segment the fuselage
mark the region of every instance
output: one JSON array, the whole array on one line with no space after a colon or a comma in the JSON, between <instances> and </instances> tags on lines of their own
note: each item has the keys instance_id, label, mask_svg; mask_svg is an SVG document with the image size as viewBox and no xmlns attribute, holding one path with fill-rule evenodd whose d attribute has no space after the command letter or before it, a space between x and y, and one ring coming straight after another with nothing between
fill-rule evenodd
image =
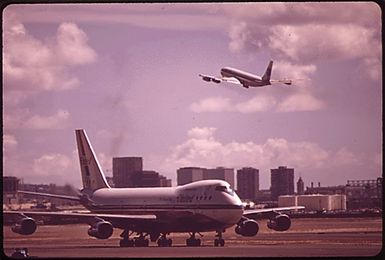
<instances>
[{"instance_id":1,"label":"fuselage","mask_svg":"<svg viewBox=\"0 0 385 260\"><path fill-rule=\"evenodd\" d=\"M217 230L219 228L226 228L235 224L241 219L243 212L242 202L227 182L220 180L203 180L176 187L126 188L104 188L96 190L89 199L93 201L85 206L93 212L97 213L120 214L152 214L157 216L158 222L164 225L168 225L167 230L172 231L191 231L191 227L196 227L197 231Z\"/></svg>"},{"instance_id":2,"label":"fuselage","mask_svg":"<svg viewBox=\"0 0 385 260\"><path fill-rule=\"evenodd\" d=\"M237 69L229 67L225 67L221 69L221 73L222 77L233 77L237 79L244 85L257 87L269 85L271 84L269 80L263 80L260 76Z\"/></svg>"}]
</instances>

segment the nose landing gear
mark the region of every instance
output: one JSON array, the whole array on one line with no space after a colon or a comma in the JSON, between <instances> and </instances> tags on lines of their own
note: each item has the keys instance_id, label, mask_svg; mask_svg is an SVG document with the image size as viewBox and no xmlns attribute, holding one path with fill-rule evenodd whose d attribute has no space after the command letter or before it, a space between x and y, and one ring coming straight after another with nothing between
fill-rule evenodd
<instances>
[{"instance_id":1,"label":"nose landing gear","mask_svg":"<svg viewBox=\"0 0 385 260\"><path fill-rule=\"evenodd\" d=\"M216 247L220 246L223 247L225 243L224 239L222 237L222 231L217 231L216 237L218 237L218 238L214 240L214 246Z\"/></svg>"}]
</instances>

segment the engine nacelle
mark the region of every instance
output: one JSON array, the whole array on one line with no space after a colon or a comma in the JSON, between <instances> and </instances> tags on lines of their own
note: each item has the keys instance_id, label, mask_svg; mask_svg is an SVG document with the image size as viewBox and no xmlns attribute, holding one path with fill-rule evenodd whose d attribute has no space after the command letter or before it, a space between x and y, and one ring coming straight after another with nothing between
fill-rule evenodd
<instances>
[{"instance_id":1,"label":"engine nacelle","mask_svg":"<svg viewBox=\"0 0 385 260\"><path fill-rule=\"evenodd\" d=\"M210 82L212 78L210 77L204 77L206 76L202 77L203 80L209 82Z\"/></svg>"},{"instance_id":2,"label":"engine nacelle","mask_svg":"<svg viewBox=\"0 0 385 260\"><path fill-rule=\"evenodd\" d=\"M215 78L211 80L214 81L212 82L219 84L221 81L222 80L216 79Z\"/></svg>"},{"instance_id":3,"label":"engine nacelle","mask_svg":"<svg viewBox=\"0 0 385 260\"><path fill-rule=\"evenodd\" d=\"M267 225L267 227L276 231L285 231L289 229L291 225L291 221L289 216L284 214L280 214L268 220Z\"/></svg>"},{"instance_id":4,"label":"engine nacelle","mask_svg":"<svg viewBox=\"0 0 385 260\"><path fill-rule=\"evenodd\" d=\"M107 239L112 235L113 231L113 227L111 223L106 221L99 221L94 225L90 227L88 231L88 235L100 239Z\"/></svg>"},{"instance_id":5,"label":"engine nacelle","mask_svg":"<svg viewBox=\"0 0 385 260\"><path fill-rule=\"evenodd\" d=\"M24 217L26 218L23 218L17 223L13 225L12 224L11 230L16 233L23 235L28 235L33 234L36 230L37 226L35 220L29 217Z\"/></svg>"},{"instance_id":6,"label":"engine nacelle","mask_svg":"<svg viewBox=\"0 0 385 260\"><path fill-rule=\"evenodd\" d=\"M235 229L235 232L240 235L249 237L254 236L258 233L259 229L259 226L257 222L253 220L247 219L249 220L245 220L237 225Z\"/></svg>"}]
</instances>

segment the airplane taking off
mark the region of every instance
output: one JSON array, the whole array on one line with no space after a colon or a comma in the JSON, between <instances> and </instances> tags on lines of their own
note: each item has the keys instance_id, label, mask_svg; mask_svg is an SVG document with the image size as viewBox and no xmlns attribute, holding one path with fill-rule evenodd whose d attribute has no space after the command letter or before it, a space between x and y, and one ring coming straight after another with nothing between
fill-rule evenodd
<instances>
[{"instance_id":1,"label":"airplane taking off","mask_svg":"<svg viewBox=\"0 0 385 260\"><path fill-rule=\"evenodd\" d=\"M292 85L292 80L289 79L275 80L270 79L272 70L273 62L274 61L270 61L263 76L259 76L237 69L229 67L225 67L221 69L221 78L214 77L209 75L199 74L199 75L204 81L217 83L221 83L222 81L231 83L241 85L246 88L253 87L261 87L269 85L273 83L282 83L288 85Z\"/></svg>"},{"instance_id":2,"label":"airplane taking off","mask_svg":"<svg viewBox=\"0 0 385 260\"><path fill-rule=\"evenodd\" d=\"M85 223L90 225L87 235L100 239L108 239L113 233L114 228L122 229L120 247L149 247L149 237L152 242L157 242L158 246L166 247L172 245L172 240L165 236L173 232L182 232L189 233L190 237L186 240L186 246L201 246L201 239L194 237L196 233L212 231L217 231L213 246L224 246L224 240L221 235L226 229L236 225L235 232L243 236L253 236L257 234L259 229L258 223L252 218L258 214L268 214L269 218L267 225L270 229L278 231L285 231L290 228L291 222L289 216L280 212L305 208L301 206L261 209L245 210L240 199L227 182L222 180L203 180L175 187L127 188L111 188L108 184L85 131L81 129L75 130L77 143L83 187L78 196L70 196L22 191L20 193L77 201L90 211L82 213L47 212L4 211L4 218L10 220L14 223L11 228L13 232L23 235L32 235L37 229L36 219L53 218L58 221L68 219L75 219L77 223ZM129 237L134 233L138 235L133 239Z\"/></svg>"}]
</instances>

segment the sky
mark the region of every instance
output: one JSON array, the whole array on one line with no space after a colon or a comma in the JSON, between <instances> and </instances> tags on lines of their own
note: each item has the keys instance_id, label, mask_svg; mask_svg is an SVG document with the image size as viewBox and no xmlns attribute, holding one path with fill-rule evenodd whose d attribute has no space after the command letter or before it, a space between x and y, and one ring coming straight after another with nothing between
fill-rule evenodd
<instances>
[{"instance_id":1,"label":"sky","mask_svg":"<svg viewBox=\"0 0 385 260\"><path fill-rule=\"evenodd\" d=\"M300 176L307 185L320 182L322 186L345 185L347 180L372 179L382 176L382 65L381 8L374 2L297 2L267 3L202 3L40 4L12 4L3 9L3 175L21 177L24 183L55 183L59 185L69 184L81 188L81 178L75 139L75 129L85 129L105 174L112 177L112 157L142 156L144 170L154 170L171 179L175 187L177 168L191 166L211 168L226 167L237 169L250 166L259 169L260 189L270 189L270 170L279 166L294 168L296 182ZM259 75L263 74L270 60L274 61L272 79L287 78L298 79L290 86L279 84L258 88L246 89L230 83L215 84L203 81L197 74L219 75L221 67L230 66Z\"/></svg>"}]
</instances>

